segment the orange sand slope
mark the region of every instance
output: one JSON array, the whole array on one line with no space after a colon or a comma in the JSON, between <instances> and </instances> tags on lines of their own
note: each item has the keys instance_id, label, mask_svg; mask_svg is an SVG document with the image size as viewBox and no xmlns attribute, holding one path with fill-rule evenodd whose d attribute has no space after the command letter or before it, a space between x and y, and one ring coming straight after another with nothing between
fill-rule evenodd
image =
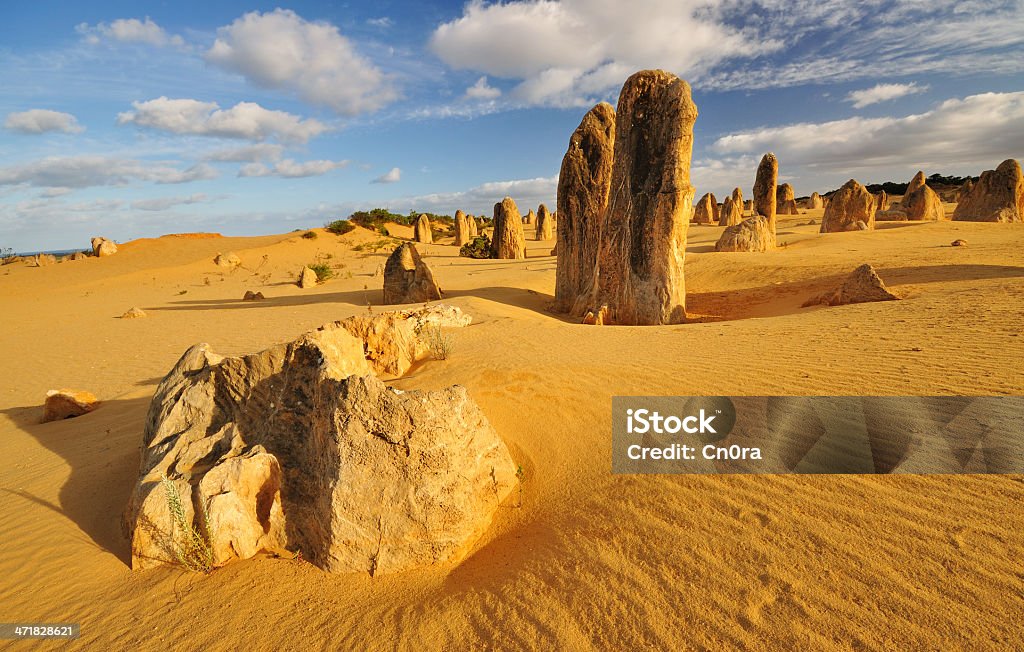
<instances>
[{"instance_id":1,"label":"orange sand slope","mask_svg":"<svg viewBox=\"0 0 1024 652\"><path fill-rule=\"evenodd\" d=\"M460 562L393 576L329 575L303 562L263 556L199 577L168 568L132 574L120 517L136 477L143 420L155 385L188 346L203 340L225 355L258 350L329 321L381 307L381 237L363 230L303 240L299 233L255 238L166 238L128 243L116 255L40 268L0 267L0 330L5 366L0 398L0 621L81 622L80 648L231 650L241 641L256 649L636 648L937 649L1021 648L1024 616L1024 482L1021 477L611 476L610 470L610 396L619 394L1024 394L1024 224L890 223L873 232L817 235L820 210L779 221L781 249L767 254L713 253L720 227L691 226L686 272L691 324L663 327L586 327L545 311L554 287L553 243L529 241L527 261L460 259L449 240L420 247L450 301L474 317L473 326L455 331L455 351L450 360L425 362L393 385L404 389L466 385L525 470L523 506L503 506L490 530ZM904 301L801 309L799 305L866 261ZM39 425L44 392L57 387L88 389L105 401L97 411L74 420ZM308 291L292 284L301 265L318 260L337 266L335 279ZM244 263L234 271L213 265L213 256L233 250ZM145 309L148 319L117 320L132 305ZM266 302L241 302L246 289L263 291Z\"/></svg>"}]
</instances>

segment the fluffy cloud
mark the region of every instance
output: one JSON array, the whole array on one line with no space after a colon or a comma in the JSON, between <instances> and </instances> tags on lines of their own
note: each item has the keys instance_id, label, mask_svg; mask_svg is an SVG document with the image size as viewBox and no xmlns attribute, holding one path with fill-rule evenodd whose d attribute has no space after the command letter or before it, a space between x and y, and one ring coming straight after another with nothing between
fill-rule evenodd
<instances>
[{"instance_id":1,"label":"fluffy cloud","mask_svg":"<svg viewBox=\"0 0 1024 652\"><path fill-rule=\"evenodd\" d=\"M334 170L347 167L351 161L313 160L299 163L291 159L285 159L271 166L260 163L251 163L244 166L239 170L238 177L255 177L276 176L284 178L298 178L316 176L320 176Z\"/></svg>"},{"instance_id":2,"label":"fluffy cloud","mask_svg":"<svg viewBox=\"0 0 1024 652\"><path fill-rule=\"evenodd\" d=\"M159 47L168 46L182 47L186 44L180 36L168 34L165 30L148 17L141 21L135 18L127 19L117 19L110 23L99 23L93 27L84 22L76 26L76 31L83 35L86 41L92 44L96 44L105 39L118 42L141 43Z\"/></svg>"},{"instance_id":3,"label":"fluffy cloud","mask_svg":"<svg viewBox=\"0 0 1024 652\"><path fill-rule=\"evenodd\" d=\"M146 181L162 184L174 184L217 178L217 170L206 164L199 164L183 169L166 162L146 162L138 160L99 156L73 156L69 157L50 157L28 163L0 168L0 186L25 184L33 187L66 189L99 186L124 185L134 181Z\"/></svg>"},{"instance_id":4,"label":"fluffy cloud","mask_svg":"<svg viewBox=\"0 0 1024 652\"><path fill-rule=\"evenodd\" d=\"M132 209L150 211L162 211L167 210L175 206L202 203L211 200L205 193L198 193L190 196L182 197L165 197L133 201L130 205Z\"/></svg>"},{"instance_id":5,"label":"fluffy cloud","mask_svg":"<svg viewBox=\"0 0 1024 652\"><path fill-rule=\"evenodd\" d=\"M988 93L944 101L931 111L899 117L862 118L856 117L818 123L802 123L769 127L726 135L715 141L709 149L723 158L716 162L694 162L705 167L732 167L739 172L727 184L723 174L698 180L699 174L694 173L695 183L724 183L708 189L716 191L739 184L746 188L753 178L753 167L763 152L774 151L780 162L780 174L793 181L798 192L833 189L851 176L864 181L907 180L918 170L951 174L976 174L1024 151L1024 92Z\"/></svg>"},{"instance_id":6,"label":"fluffy cloud","mask_svg":"<svg viewBox=\"0 0 1024 652\"><path fill-rule=\"evenodd\" d=\"M276 144L260 143L254 145L216 150L204 156L204 160L220 162L243 162L250 163L264 161L275 161L280 159L284 151L284 146Z\"/></svg>"},{"instance_id":7,"label":"fluffy cloud","mask_svg":"<svg viewBox=\"0 0 1024 652\"><path fill-rule=\"evenodd\" d=\"M304 119L286 112L266 109L256 103L241 102L229 109L220 109L216 102L203 102L192 99L172 99L162 97L144 102L132 102L134 111L119 113L118 124L130 124L174 133L245 139L260 141L273 138L281 141L303 143L328 130L327 126L312 118Z\"/></svg>"},{"instance_id":8,"label":"fluffy cloud","mask_svg":"<svg viewBox=\"0 0 1024 652\"><path fill-rule=\"evenodd\" d=\"M468 99L487 100L495 99L501 95L501 90L490 86L486 76L481 76L474 84L466 89L465 95Z\"/></svg>"},{"instance_id":9,"label":"fluffy cloud","mask_svg":"<svg viewBox=\"0 0 1024 652\"><path fill-rule=\"evenodd\" d=\"M72 114L44 109L33 109L22 112L9 113L4 122L4 127L10 130L28 134L39 134L49 132L79 133L85 130L79 125L76 118Z\"/></svg>"},{"instance_id":10,"label":"fluffy cloud","mask_svg":"<svg viewBox=\"0 0 1024 652\"><path fill-rule=\"evenodd\" d=\"M340 114L353 115L374 111L398 98L390 78L368 60L357 53L351 42L341 34L336 26L328 23L306 21L291 10L277 9L268 13L250 12L226 26L218 29L217 39L205 56L208 62L242 75L253 83L266 88L291 90L307 101L329 107Z\"/></svg>"},{"instance_id":11,"label":"fluffy cloud","mask_svg":"<svg viewBox=\"0 0 1024 652\"><path fill-rule=\"evenodd\" d=\"M427 194L387 201L387 206L393 210L427 210L438 213L454 214L455 210L461 209L472 214L491 214L494 204L506 196L511 196L523 212L542 203L553 208L555 204L558 176L488 182L463 191Z\"/></svg>"},{"instance_id":12,"label":"fluffy cloud","mask_svg":"<svg viewBox=\"0 0 1024 652\"><path fill-rule=\"evenodd\" d=\"M713 18L708 11L709 3L702 0L641 0L631 3L596 0L542 0L487 4L472 0L460 18L439 26L432 35L429 47L452 68L474 70L498 77L522 80L511 94L514 99L530 104L577 105L591 103L622 83L629 74L641 68L663 68L681 74L698 73L728 58L752 57L779 48L778 41L755 40Z\"/></svg>"},{"instance_id":13,"label":"fluffy cloud","mask_svg":"<svg viewBox=\"0 0 1024 652\"><path fill-rule=\"evenodd\" d=\"M928 86L919 86L915 83L908 84L879 84L870 88L851 92L847 96L846 101L853 103L854 108L862 108L874 104L926 91Z\"/></svg>"},{"instance_id":14,"label":"fluffy cloud","mask_svg":"<svg viewBox=\"0 0 1024 652\"><path fill-rule=\"evenodd\" d=\"M399 167L395 167L386 173L374 179L371 183L378 184L389 184L398 182L401 178L401 171Z\"/></svg>"}]
</instances>

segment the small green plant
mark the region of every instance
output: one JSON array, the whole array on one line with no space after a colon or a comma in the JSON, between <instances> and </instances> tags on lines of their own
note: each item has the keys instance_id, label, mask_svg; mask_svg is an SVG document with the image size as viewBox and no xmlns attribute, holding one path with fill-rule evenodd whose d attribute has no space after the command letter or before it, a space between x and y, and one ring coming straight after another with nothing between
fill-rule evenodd
<instances>
[{"instance_id":1,"label":"small green plant","mask_svg":"<svg viewBox=\"0 0 1024 652\"><path fill-rule=\"evenodd\" d=\"M436 360L447 360L454 348L454 340L452 336L444 334L440 325L435 324L427 328L427 343L432 356Z\"/></svg>"},{"instance_id":2,"label":"small green plant","mask_svg":"<svg viewBox=\"0 0 1024 652\"><path fill-rule=\"evenodd\" d=\"M161 483L163 487L169 511L173 521L173 527L179 534L176 541L173 531L171 535L172 547L176 558L183 567L193 572L210 573L214 567L214 557L212 545L213 533L205 502L200 500L201 529L186 519L184 508L177 487L165 474L161 474Z\"/></svg>"},{"instance_id":3,"label":"small green plant","mask_svg":"<svg viewBox=\"0 0 1024 652\"><path fill-rule=\"evenodd\" d=\"M335 276L335 273L331 266L325 262L318 262L307 265L316 275L318 283L322 283Z\"/></svg>"},{"instance_id":4,"label":"small green plant","mask_svg":"<svg viewBox=\"0 0 1024 652\"><path fill-rule=\"evenodd\" d=\"M491 240L485 235L479 235L472 240L461 247L459 252L459 256L477 259L488 259L492 257L491 248Z\"/></svg>"},{"instance_id":5,"label":"small green plant","mask_svg":"<svg viewBox=\"0 0 1024 652\"><path fill-rule=\"evenodd\" d=\"M517 488L518 486L518 500L517 507L522 507L523 501L523 482L525 478L525 473L523 468L521 464L517 466L516 472L515 474L518 481Z\"/></svg>"},{"instance_id":6,"label":"small green plant","mask_svg":"<svg viewBox=\"0 0 1024 652\"><path fill-rule=\"evenodd\" d=\"M13 262L16 257L14 252L12 248L7 247L0 249L0 264L5 265L11 262Z\"/></svg>"},{"instance_id":7,"label":"small green plant","mask_svg":"<svg viewBox=\"0 0 1024 652\"><path fill-rule=\"evenodd\" d=\"M354 230L355 226L350 220L335 220L325 224L325 229L337 235L343 235Z\"/></svg>"},{"instance_id":8,"label":"small green plant","mask_svg":"<svg viewBox=\"0 0 1024 652\"><path fill-rule=\"evenodd\" d=\"M315 231L306 231L301 237L304 239L315 239L319 236L318 235Z\"/></svg>"},{"instance_id":9,"label":"small green plant","mask_svg":"<svg viewBox=\"0 0 1024 652\"><path fill-rule=\"evenodd\" d=\"M389 253L394 250L396 244L396 240L390 237L362 243L354 246L352 250L359 252L369 252L376 253L383 250Z\"/></svg>"}]
</instances>

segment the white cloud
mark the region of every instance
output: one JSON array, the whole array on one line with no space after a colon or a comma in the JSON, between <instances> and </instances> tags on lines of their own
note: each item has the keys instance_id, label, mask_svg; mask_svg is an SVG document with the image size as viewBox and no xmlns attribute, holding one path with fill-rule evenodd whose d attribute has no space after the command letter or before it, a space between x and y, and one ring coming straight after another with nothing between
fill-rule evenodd
<instances>
[{"instance_id":1,"label":"white cloud","mask_svg":"<svg viewBox=\"0 0 1024 652\"><path fill-rule=\"evenodd\" d=\"M5 119L4 128L26 134L39 134L49 132L80 133L85 129L77 123L77 119L72 114L44 109L32 109L27 111L10 113Z\"/></svg>"},{"instance_id":2,"label":"white cloud","mask_svg":"<svg viewBox=\"0 0 1024 652\"><path fill-rule=\"evenodd\" d=\"M928 86L919 86L915 83L908 84L878 84L870 88L851 92L846 96L846 101L853 103L854 108L862 108L874 104L926 91Z\"/></svg>"},{"instance_id":3,"label":"white cloud","mask_svg":"<svg viewBox=\"0 0 1024 652\"><path fill-rule=\"evenodd\" d=\"M488 83L487 76L481 76L474 84L466 89L465 96L470 99L489 100L495 99L501 95L501 90L490 86Z\"/></svg>"},{"instance_id":4,"label":"white cloud","mask_svg":"<svg viewBox=\"0 0 1024 652\"><path fill-rule=\"evenodd\" d=\"M315 160L303 162L297 162L291 159L285 159L271 166L258 162L248 164L239 169L238 177L255 177L276 176L284 178L298 178L316 176L320 176L336 169L346 168L351 162L347 160L338 161L324 160Z\"/></svg>"},{"instance_id":5,"label":"white cloud","mask_svg":"<svg viewBox=\"0 0 1024 652\"><path fill-rule=\"evenodd\" d=\"M399 167L395 167L386 173L374 179L371 183L378 184L389 184L398 182L401 178L401 171Z\"/></svg>"},{"instance_id":6,"label":"white cloud","mask_svg":"<svg viewBox=\"0 0 1024 652\"><path fill-rule=\"evenodd\" d=\"M141 43L159 47L167 46L184 47L185 43L181 36L168 34L165 30L147 16L144 20L134 19L117 19L110 23L99 23L93 27L85 22L76 26L76 31L82 35L89 44L96 44L105 39L119 42L136 43Z\"/></svg>"},{"instance_id":7,"label":"white cloud","mask_svg":"<svg viewBox=\"0 0 1024 652\"><path fill-rule=\"evenodd\" d=\"M277 9L268 13L249 12L229 25L219 28L216 41L206 54L206 60L227 70L238 73L259 86L293 91L306 101L327 106L340 114L353 115L374 111L397 99L398 95L390 78L367 59L357 53L351 42L340 33L337 27L329 23L306 21L291 10Z\"/></svg>"},{"instance_id":8,"label":"white cloud","mask_svg":"<svg viewBox=\"0 0 1024 652\"><path fill-rule=\"evenodd\" d=\"M719 161L695 161L694 183L707 183L715 192L734 185L749 189L757 159L765 152L773 151L780 161L780 175L792 180L798 194L807 194L812 190L827 190L854 176L865 183L893 180L908 180L918 170L951 174L978 174L981 170L990 169L1008 157L1020 157L1024 150L1024 92L979 94L960 99L949 99L927 112L899 117L849 118L818 123L800 123L766 127L722 136L711 145L710 151L724 157ZM725 174L709 174L698 181L697 165L708 169L732 167L733 181Z\"/></svg>"},{"instance_id":9,"label":"white cloud","mask_svg":"<svg viewBox=\"0 0 1024 652\"><path fill-rule=\"evenodd\" d=\"M133 181L146 181L162 184L173 184L217 178L218 174L214 168L202 163L183 169L166 162L146 162L133 159L84 155L68 157L50 157L28 163L0 168L0 186L25 184L33 187L66 189L128 184Z\"/></svg>"},{"instance_id":10,"label":"white cloud","mask_svg":"<svg viewBox=\"0 0 1024 652\"><path fill-rule=\"evenodd\" d=\"M410 209L427 210L432 212L454 214L454 211L460 209L472 214L492 214L494 204L509 196L513 198L523 213L543 203L553 210L555 205L558 177L556 175L551 177L487 182L464 191L427 194L386 201L387 206L393 210L406 210Z\"/></svg>"},{"instance_id":11,"label":"white cloud","mask_svg":"<svg viewBox=\"0 0 1024 652\"><path fill-rule=\"evenodd\" d=\"M220 149L207 154L202 158L207 161L226 162L244 162L275 161L280 159L285 149L282 145L266 143L260 143L253 145L232 148Z\"/></svg>"},{"instance_id":12,"label":"white cloud","mask_svg":"<svg viewBox=\"0 0 1024 652\"><path fill-rule=\"evenodd\" d=\"M662 68L680 74L695 74L729 58L748 58L777 49L781 43L768 39L753 39L715 19L707 9L715 3L704 0L641 0L631 3L596 0L560 0L516 1L492 5L473 0L466 6L462 17L438 26L430 39L430 48L452 68L474 70L494 76L522 80L511 92L512 98L530 104L569 106L588 104L604 97L610 89L618 87L630 73L642 68Z\"/></svg>"},{"instance_id":13,"label":"white cloud","mask_svg":"<svg viewBox=\"0 0 1024 652\"><path fill-rule=\"evenodd\" d=\"M208 202L211 199L204 193L198 193L190 196L180 197L168 197L156 198L133 201L130 205L132 209L150 211L162 211L167 210L175 206Z\"/></svg>"},{"instance_id":14,"label":"white cloud","mask_svg":"<svg viewBox=\"0 0 1024 652\"><path fill-rule=\"evenodd\" d=\"M375 18L367 19L366 23L372 26L384 29L391 27L393 23L392 19L388 17L381 17Z\"/></svg>"},{"instance_id":15,"label":"white cloud","mask_svg":"<svg viewBox=\"0 0 1024 652\"><path fill-rule=\"evenodd\" d=\"M266 109L258 104L250 102L241 102L229 109L220 109L216 102L203 102L192 99L171 99L163 97L143 102L132 102L134 111L119 113L118 124L131 124L181 134L188 134L230 138L238 138L260 141L273 138L281 141L303 143L329 129L326 125L312 118L304 119L286 112Z\"/></svg>"}]
</instances>

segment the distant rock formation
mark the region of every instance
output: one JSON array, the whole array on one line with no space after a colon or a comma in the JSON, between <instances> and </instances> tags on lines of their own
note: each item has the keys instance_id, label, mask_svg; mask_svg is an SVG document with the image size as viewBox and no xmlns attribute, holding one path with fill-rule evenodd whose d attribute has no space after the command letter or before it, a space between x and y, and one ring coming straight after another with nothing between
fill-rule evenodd
<instances>
[{"instance_id":1,"label":"distant rock formation","mask_svg":"<svg viewBox=\"0 0 1024 652\"><path fill-rule=\"evenodd\" d=\"M337 323L306 334L295 341L242 357L222 357L202 343L189 349L157 387L145 425L139 476L125 512L134 569L175 562L173 550L181 535L168 508L166 482L180 496L186 525L209 531L214 565L251 557L262 551L299 550L306 561L330 572L384 574L440 563L463 553L488 526L497 507L516 485L516 468L507 448L463 386L434 391L394 390L375 377L363 354L367 344ZM400 324L415 337L415 317L388 312L387 324ZM379 330L385 337L391 325Z\"/></svg>"},{"instance_id":2,"label":"distant rock formation","mask_svg":"<svg viewBox=\"0 0 1024 652\"><path fill-rule=\"evenodd\" d=\"M776 213L780 215L798 215L799 213L795 199L794 190L790 184L785 183L777 186L776 203Z\"/></svg>"},{"instance_id":3,"label":"distant rock formation","mask_svg":"<svg viewBox=\"0 0 1024 652\"><path fill-rule=\"evenodd\" d=\"M76 417L89 413L96 409L100 403L95 395L87 391L70 389L49 390L46 395L41 422L44 423Z\"/></svg>"},{"instance_id":4,"label":"distant rock formation","mask_svg":"<svg viewBox=\"0 0 1024 652\"><path fill-rule=\"evenodd\" d=\"M821 196L817 192L813 192L805 204L808 209L819 209L825 207Z\"/></svg>"},{"instance_id":5,"label":"distant rock formation","mask_svg":"<svg viewBox=\"0 0 1024 652\"><path fill-rule=\"evenodd\" d=\"M428 265L422 260L413 243L407 242L402 244L390 255L385 264L383 283L383 304L401 304L424 303L441 299L441 292Z\"/></svg>"},{"instance_id":6,"label":"distant rock formation","mask_svg":"<svg viewBox=\"0 0 1024 652\"><path fill-rule=\"evenodd\" d=\"M117 253L118 249L116 243L103 237L95 237L91 239L91 244L94 256L101 257L109 256Z\"/></svg>"},{"instance_id":7,"label":"distant rock formation","mask_svg":"<svg viewBox=\"0 0 1024 652\"><path fill-rule=\"evenodd\" d=\"M736 225L743 221L742 198L738 201L734 201L733 195L726 198L721 210L718 225L726 227Z\"/></svg>"},{"instance_id":8,"label":"distant rock formation","mask_svg":"<svg viewBox=\"0 0 1024 652\"><path fill-rule=\"evenodd\" d=\"M966 197L962 197L954 212L952 220L961 221L1000 222L1024 222L1024 178L1020 164L1014 159L1007 159L998 166L995 171L990 170L983 172L977 183Z\"/></svg>"},{"instance_id":9,"label":"distant rock formation","mask_svg":"<svg viewBox=\"0 0 1024 652\"><path fill-rule=\"evenodd\" d=\"M697 224L712 224L717 222L714 217L713 199L711 193L705 193L697 202L693 210L693 222Z\"/></svg>"},{"instance_id":10,"label":"distant rock formation","mask_svg":"<svg viewBox=\"0 0 1024 652\"><path fill-rule=\"evenodd\" d=\"M838 288L833 291L824 293L810 299L804 303L803 307L822 304L832 306L869 302L895 300L900 298L888 290L883 282L870 264L863 264L854 270L843 282Z\"/></svg>"},{"instance_id":11,"label":"distant rock formation","mask_svg":"<svg viewBox=\"0 0 1024 652\"><path fill-rule=\"evenodd\" d=\"M544 204L540 204L537 214L535 235L537 240L542 241L552 240L554 237L554 219Z\"/></svg>"},{"instance_id":12,"label":"distant rock formation","mask_svg":"<svg viewBox=\"0 0 1024 652\"><path fill-rule=\"evenodd\" d=\"M825 209L820 228L821 233L837 232L858 230L857 222L862 222L866 229L874 229L876 206L876 199L865 187L854 179L849 179L831 198Z\"/></svg>"},{"instance_id":13,"label":"distant rock formation","mask_svg":"<svg viewBox=\"0 0 1024 652\"><path fill-rule=\"evenodd\" d=\"M314 287L318 284L319 281L316 273L310 268L307 266L301 270L298 281L298 286L304 289Z\"/></svg>"},{"instance_id":14,"label":"distant rock formation","mask_svg":"<svg viewBox=\"0 0 1024 652\"><path fill-rule=\"evenodd\" d=\"M763 157L757 169L753 193L753 206L755 213L767 217L770 230L774 237L776 230L776 200L778 169L778 161L773 153L767 153Z\"/></svg>"},{"instance_id":15,"label":"distant rock formation","mask_svg":"<svg viewBox=\"0 0 1024 652\"><path fill-rule=\"evenodd\" d=\"M598 249L601 239L601 224L608 203L615 133L615 110L609 103L599 103L588 112L570 138L567 151L562 160L558 181L557 198L556 248L558 257L556 263L555 310L580 316L586 308L595 282Z\"/></svg>"},{"instance_id":16,"label":"distant rock formation","mask_svg":"<svg viewBox=\"0 0 1024 652\"><path fill-rule=\"evenodd\" d=\"M709 193L712 212L712 224L717 224L720 218L720 206L715 195L713 192Z\"/></svg>"},{"instance_id":17,"label":"distant rock formation","mask_svg":"<svg viewBox=\"0 0 1024 652\"><path fill-rule=\"evenodd\" d=\"M530 209L525 217L521 218L524 225L528 225L533 226L536 224L536 219L537 219L536 215L532 209Z\"/></svg>"},{"instance_id":18,"label":"distant rock formation","mask_svg":"<svg viewBox=\"0 0 1024 652\"><path fill-rule=\"evenodd\" d=\"M674 75L660 70L646 70L631 75L621 90L617 109L614 154L609 202L604 216L598 260L597 283L591 309L606 314L605 323L639 325L671 324L685 321L684 262L688 224L693 213L693 189L689 178L693 141L693 127L697 114L689 85Z\"/></svg>"},{"instance_id":19,"label":"distant rock formation","mask_svg":"<svg viewBox=\"0 0 1024 652\"><path fill-rule=\"evenodd\" d=\"M471 215L466 217L466 219L468 236L467 237L466 242L468 242L479 235L479 233L476 218Z\"/></svg>"},{"instance_id":20,"label":"distant rock formation","mask_svg":"<svg viewBox=\"0 0 1024 652\"><path fill-rule=\"evenodd\" d=\"M229 252L226 254L219 253L214 257L214 262L217 266L231 269L240 266L242 262L238 255L233 252Z\"/></svg>"},{"instance_id":21,"label":"distant rock formation","mask_svg":"<svg viewBox=\"0 0 1024 652\"><path fill-rule=\"evenodd\" d=\"M738 224L727 227L715 245L715 251L722 252L765 252L775 247L775 236L771 231L767 218L760 216L755 216L744 219Z\"/></svg>"},{"instance_id":22,"label":"distant rock formation","mask_svg":"<svg viewBox=\"0 0 1024 652\"><path fill-rule=\"evenodd\" d=\"M889 206L889 198L885 190L881 190L875 195L876 201L876 213L882 211L888 210Z\"/></svg>"},{"instance_id":23,"label":"distant rock formation","mask_svg":"<svg viewBox=\"0 0 1024 652\"><path fill-rule=\"evenodd\" d=\"M506 197L500 202L495 204L493 217L494 229L492 241L492 257L499 259L525 259L525 240L522 219L515 203L510 197Z\"/></svg>"},{"instance_id":24,"label":"distant rock formation","mask_svg":"<svg viewBox=\"0 0 1024 652\"><path fill-rule=\"evenodd\" d=\"M421 243L433 243L432 227L429 218L426 214L421 214L414 225L414 241Z\"/></svg>"},{"instance_id":25,"label":"distant rock formation","mask_svg":"<svg viewBox=\"0 0 1024 652\"><path fill-rule=\"evenodd\" d=\"M750 216L754 216L757 214L755 209L753 200L745 200L745 208L746 212L750 214Z\"/></svg>"},{"instance_id":26,"label":"distant rock formation","mask_svg":"<svg viewBox=\"0 0 1024 652\"><path fill-rule=\"evenodd\" d=\"M735 187L732 192L731 197L733 201L737 206L742 213L744 207L744 203L742 191L739 187Z\"/></svg>"},{"instance_id":27,"label":"distant rock formation","mask_svg":"<svg viewBox=\"0 0 1024 652\"><path fill-rule=\"evenodd\" d=\"M463 211L457 210L455 215L454 222L455 238L454 245L460 247L470 240L471 234L469 224L466 216Z\"/></svg>"},{"instance_id":28,"label":"distant rock formation","mask_svg":"<svg viewBox=\"0 0 1024 652\"><path fill-rule=\"evenodd\" d=\"M909 219L907 213L903 210L899 208L891 208L884 211L876 212L875 218L876 222L883 221L906 221Z\"/></svg>"},{"instance_id":29,"label":"distant rock formation","mask_svg":"<svg viewBox=\"0 0 1024 652\"><path fill-rule=\"evenodd\" d=\"M900 203L900 210L904 212L909 220L920 221L936 221L946 219L940 198L926 183L923 171L919 171L910 182Z\"/></svg>"}]
</instances>

